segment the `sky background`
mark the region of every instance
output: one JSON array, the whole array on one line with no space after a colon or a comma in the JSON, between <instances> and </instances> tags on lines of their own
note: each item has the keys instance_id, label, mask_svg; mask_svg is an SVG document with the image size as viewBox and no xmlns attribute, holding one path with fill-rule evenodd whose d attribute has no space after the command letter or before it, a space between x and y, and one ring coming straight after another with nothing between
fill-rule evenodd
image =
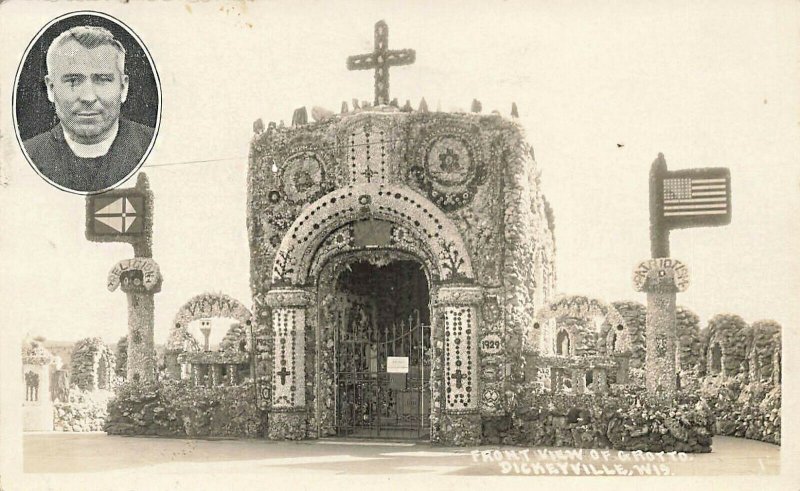
<instances>
[{"instance_id":1,"label":"sky background","mask_svg":"<svg viewBox=\"0 0 800 491\"><path fill-rule=\"evenodd\" d=\"M145 168L155 193L154 256L165 278L162 292L156 295L155 342L164 343L175 312L192 296L207 291L227 293L250 306L248 241L246 227L246 158L254 119L290 122L294 108L321 106L338 112L342 101L373 99L372 71L348 72L345 57L372 51L374 22L383 18L389 23L389 48L415 48L416 64L391 70L391 97L417 105L424 95L431 109L469 110L473 98L480 100L486 113L496 109L507 116L514 101L542 172L542 183L556 215L558 292L587 294L607 300L646 300L632 289L632 272L638 261L649 257L647 178L651 162L663 151L670 169L729 166L732 177L733 221L728 227L688 229L672 232L672 255L690 266L691 285L677 300L700 315L702 326L714 313L739 313L747 322L773 317L791 333L800 321L797 261L800 190L798 130L798 15L794 2L630 2L624 5L601 2L439 2L182 3L177 1L127 5L91 1L86 7L112 14L132 28L149 48L162 81L163 105L161 129ZM10 92L22 53L35 34L54 17L83 7L78 2L10 2L0 6L0 29L3 49L0 61L0 153L9 185L0 189L0 291L2 328L64 341L99 335L111 343L127 333L126 295L106 290L106 276L117 261L133 256L130 245L89 243L84 236L84 198L51 188L27 164L14 137Z\"/></svg>"}]
</instances>

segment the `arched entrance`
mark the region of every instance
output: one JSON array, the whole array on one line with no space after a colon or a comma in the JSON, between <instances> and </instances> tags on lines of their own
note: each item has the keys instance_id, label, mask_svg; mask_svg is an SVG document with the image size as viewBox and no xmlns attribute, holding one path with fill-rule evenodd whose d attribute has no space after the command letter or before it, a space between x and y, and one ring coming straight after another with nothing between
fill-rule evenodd
<instances>
[{"instance_id":1,"label":"arched entrance","mask_svg":"<svg viewBox=\"0 0 800 491\"><path fill-rule=\"evenodd\" d=\"M324 307L319 311L322 330L331 330L333 339L334 430L337 436L389 438L429 438L430 430L431 322L430 291L427 274L423 265L412 257L400 254L381 254L382 258L367 252L332 261L321 278L318 295Z\"/></svg>"},{"instance_id":2,"label":"arched entrance","mask_svg":"<svg viewBox=\"0 0 800 491\"><path fill-rule=\"evenodd\" d=\"M470 257L454 224L431 202L408 188L364 184L334 192L307 206L287 231L275 256L266 302L271 312L270 344L271 394L268 436L275 439L294 439L332 435L429 439L446 443L461 436L461 431L479 434L478 337L482 290L475 284Z\"/></svg>"}]
</instances>

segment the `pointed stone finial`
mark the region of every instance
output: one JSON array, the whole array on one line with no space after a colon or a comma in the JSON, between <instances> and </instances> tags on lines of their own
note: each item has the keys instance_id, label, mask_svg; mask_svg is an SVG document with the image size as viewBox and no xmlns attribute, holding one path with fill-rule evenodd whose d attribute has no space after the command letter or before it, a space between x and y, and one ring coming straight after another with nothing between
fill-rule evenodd
<instances>
[{"instance_id":1,"label":"pointed stone finial","mask_svg":"<svg viewBox=\"0 0 800 491\"><path fill-rule=\"evenodd\" d=\"M343 101L341 107L341 114L346 114L349 112L349 108L347 102L345 101Z\"/></svg>"},{"instance_id":2,"label":"pointed stone finial","mask_svg":"<svg viewBox=\"0 0 800 491\"><path fill-rule=\"evenodd\" d=\"M481 102L476 99L473 99L471 107L471 112L476 113L480 113L482 110L482 106Z\"/></svg>"},{"instance_id":3,"label":"pointed stone finial","mask_svg":"<svg viewBox=\"0 0 800 491\"><path fill-rule=\"evenodd\" d=\"M259 118L253 122L253 132L257 135L259 135L264 132L265 127L262 119L260 118Z\"/></svg>"},{"instance_id":4,"label":"pointed stone finial","mask_svg":"<svg viewBox=\"0 0 800 491\"><path fill-rule=\"evenodd\" d=\"M407 99L405 104L401 109L402 112L412 112L413 110L413 109L410 103L410 100Z\"/></svg>"},{"instance_id":5,"label":"pointed stone finial","mask_svg":"<svg viewBox=\"0 0 800 491\"><path fill-rule=\"evenodd\" d=\"M296 126L303 125L307 124L308 120L308 116L307 111L305 106L302 107L295 110L292 119L292 126Z\"/></svg>"},{"instance_id":6,"label":"pointed stone finial","mask_svg":"<svg viewBox=\"0 0 800 491\"><path fill-rule=\"evenodd\" d=\"M424 97L423 97L420 102L418 110L420 112L427 113L428 111L428 106L426 101Z\"/></svg>"},{"instance_id":7,"label":"pointed stone finial","mask_svg":"<svg viewBox=\"0 0 800 491\"><path fill-rule=\"evenodd\" d=\"M515 102L512 102L511 115L512 118L517 118L519 117L518 110L517 106Z\"/></svg>"}]
</instances>

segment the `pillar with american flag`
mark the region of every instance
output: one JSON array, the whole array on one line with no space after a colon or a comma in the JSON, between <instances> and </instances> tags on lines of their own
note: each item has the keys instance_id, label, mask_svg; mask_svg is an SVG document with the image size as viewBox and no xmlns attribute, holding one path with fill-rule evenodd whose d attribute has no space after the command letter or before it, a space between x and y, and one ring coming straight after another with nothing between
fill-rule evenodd
<instances>
[{"instance_id":1,"label":"pillar with american flag","mask_svg":"<svg viewBox=\"0 0 800 491\"><path fill-rule=\"evenodd\" d=\"M669 256L669 230L682 228L727 225L731 220L731 182L729 168L708 168L668 171L663 154L659 154L651 169L650 186L651 251L654 258Z\"/></svg>"},{"instance_id":2,"label":"pillar with american flag","mask_svg":"<svg viewBox=\"0 0 800 491\"><path fill-rule=\"evenodd\" d=\"M663 154L659 153L650 170L650 222L652 259L641 262L634 274L635 290L647 293L645 364L645 387L649 397L663 404L671 404L677 392L677 376L676 355L678 343L676 312L676 293L688 287L688 270L685 264L669 256L669 232L673 229L693 227L727 225L731 220L731 198L730 171L725 168L709 168L668 171Z\"/></svg>"}]
</instances>

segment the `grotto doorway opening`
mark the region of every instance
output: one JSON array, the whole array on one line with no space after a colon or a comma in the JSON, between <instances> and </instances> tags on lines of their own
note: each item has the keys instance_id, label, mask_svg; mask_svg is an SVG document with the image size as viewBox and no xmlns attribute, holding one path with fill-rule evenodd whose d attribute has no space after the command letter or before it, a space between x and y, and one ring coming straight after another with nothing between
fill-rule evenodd
<instances>
[{"instance_id":1,"label":"grotto doorway opening","mask_svg":"<svg viewBox=\"0 0 800 491\"><path fill-rule=\"evenodd\" d=\"M339 301L339 321L334 328L334 353L335 419L336 435L342 437L409 439L428 439L430 434L430 389L431 367L429 352L431 341L430 287L423 266L415 260L402 259L376 263L358 259L340 272L335 281L335 294Z\"/></svg>"}]
</instances>

